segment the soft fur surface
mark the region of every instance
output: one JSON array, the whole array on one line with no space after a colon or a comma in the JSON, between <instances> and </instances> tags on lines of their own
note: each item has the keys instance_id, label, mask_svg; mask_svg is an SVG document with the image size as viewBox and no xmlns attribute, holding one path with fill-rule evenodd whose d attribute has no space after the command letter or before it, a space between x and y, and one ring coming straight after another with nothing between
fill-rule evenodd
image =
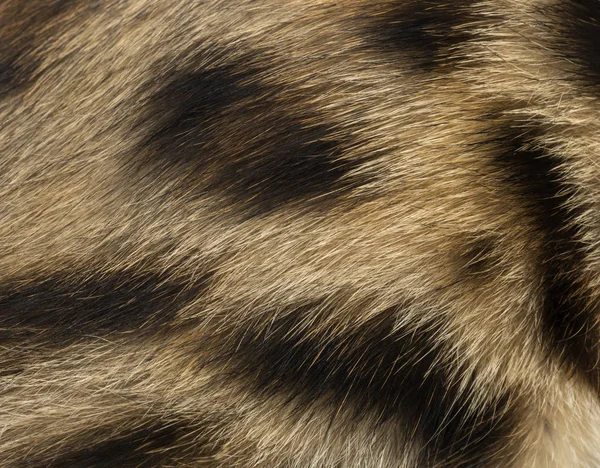
<instances>
[{"instance_id":1,"label":"soft fur surface","mask_svg":"<svg viewBox=\"0 0 600 468\"><path fill-rule=\"evenodd\" d=\"M0 4L0 467L422 468L437 467L600 467L600 0L202 0L3 0Z\"/></svg>"}]
</instances>

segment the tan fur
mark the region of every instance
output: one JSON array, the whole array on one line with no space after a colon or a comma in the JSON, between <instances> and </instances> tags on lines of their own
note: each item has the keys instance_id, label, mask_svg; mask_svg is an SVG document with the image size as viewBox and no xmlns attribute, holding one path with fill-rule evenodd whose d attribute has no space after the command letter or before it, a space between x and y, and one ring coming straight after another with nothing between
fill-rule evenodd
<instances>
[{"instance_id":1,"label":"tan fur","mask_svg":"<svg viewBox=\"0 0 600 468\"><path fill-rule=\"evenodd\" d=\"M435 340L442 357L436 364L460 390L473 396L461 411L476 414L482 404L510 396L508 407L518 416L513 433L495 446L496 453L480 466L551 467L600 467L600 389L586 381L586 372L552 354L541 337L547 240L537 229L537 214L522 193L512 188L489 161L508 147L508 138L497 130L508 126L529 137L527 144L561 158L560 178L577 193L570 199L586 250L579 260L582 276L578 286L592 324L598 325L600 221L599 217L600 91L582 78L581 63L560 55L560 1L475 1L464 4L473 15L455 28L473 35L441 53L462 58L422 73L410 57L372 50L366 30L376 29L390 11L416 2L310 1L129 1L72 2L52 14L41 3L10 0L0 7L0 36L19 56L12 66L29 78L0 97L0 283L16 288L58 275L65 278L104 278L120 272L156 275L182 284L182 295L211 275L210 282L165 325L150 332L85 333L63 348L8 335L4 345L1 333L12 329L0 322L0 466L77 466L77 462L59 457L149 426L174 427L183 419L186 426L173 442L155 450L169 454L156 466L275 467L417 467L425 441L413 438L411 423L399 417L386 421L369 409L356 418L354 402L330 405L327 393L308 403L284 393L265 395L252 390L249 375L237 369L235 351L246 329L266 332L275 321L309 305L307 337L341 339L390 319L402 334L418 333L431 319L444 325ZM362 161L342 176L340 183L365 180L329 201L326 195L312 194L256 216L238 207L252 204L261 194L238 202L212 187L222 160L209 161L200 175L152 158L156 147L144 144L162 107L153 104L166 82L183 71L210 69L233 63L258 72L242 79L276 91L240 99L210 135L231 159L248 157L252 142L278 129L254 124L270 112L296 116L308 126L324 122L337 129L326 138L341 140L341 161ZM471 466L457 455L431 466ZM378 365L358 359L356 372ZM209 159L206 148L198 147L198 157Z\"/></svg>"}]
</instances>

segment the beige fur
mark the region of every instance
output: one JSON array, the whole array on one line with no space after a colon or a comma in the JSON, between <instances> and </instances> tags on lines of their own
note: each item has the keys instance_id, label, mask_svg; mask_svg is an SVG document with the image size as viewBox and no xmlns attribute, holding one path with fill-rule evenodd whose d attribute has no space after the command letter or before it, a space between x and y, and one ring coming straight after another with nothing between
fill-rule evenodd
<instances>
[{"instance_id":1,"label":"beige fur","mask_svg":"<svg viewBox=\"0 0 600 468\"><path fill-rule=\"evenodd\" d=\"M530 0L452 2L249 0L169 1L6 1L0 8L0 60L10 64L9 78L0 81L0 449L0 466L107 466L224 467L400 467L441 466L600 467L599 347L586 344L583 358L570 360L564 340L548 340L543 331L547 303L568 286L586 326L567 337L597 336L600 274L600 165L600 77L588 71L575 37L566 32L571 2ZM361 402L358 388L383 372L373 357L389 356L369 334L391 321L392 344L434 330L424 342L433 347L435 371L444 374L467 424L484 420L483 408L494 407L512 421L511 431L489 444L485 457L475 460L461 444L422 458L447 421L425 439L414 417L386 402L391 418ZM61 334L69 322L26 322L36 312L59 317L73 296L63 283L88 296L75 303L83 320L95 290L85 285L114 278L117 294L138 285L138 275L155 278L153 287L127 300L108 305L114 323L93 329L78 323L74 337ZM284 140L297 153L318 141L322 148L336 147L324 178L344 166L343 174L320 192L311 173L298 172L288 183L290 194L304 183L311 190L270 203L268 197L285 167L276 166ZM273 378L273 393L257 383L270 369L290 362L261 354L260 344L280 322L290 329L282 339L293 360L306 341L317 350L297 362L298 375ZM128 304L161 299L158 287L177 284L172 300L130 329L126 327ZM414 14L422 19L412 24L415 45L389 50L377 43L379 36ZM203 90L185 88L201 80L215 80L216 92L201 99L232 99L215 110L181 110ZM323 365L323 392L305 400L300 374ZM396 380L419 360L399 354L388 372ZM274 155L272 172L246 183L261 161L255 154ZM57 303L27 302L47 278L61 278L44 293ZM552 166L549 172L520 178L544 156ZM590 21L600 34L600 3L585 0L597 13ZM349 377L338 391L332 386L342 365ZM369 399L394 388L384 378ZM299 150L287 136L297 129L303 142ZM553 226L562 207L570 216L563 225ZM556 305L560 324L568 312L566 302ZM225 79L233 79L232 94L219 91ZM576 228L574 251L564 232ZM434 52L421 58L419 40ZM574 31L589 34L578 17ZM461 10L448 26L444 16ZM170 311L171 320L151 326Z\"/></svg>"}]
</instances>

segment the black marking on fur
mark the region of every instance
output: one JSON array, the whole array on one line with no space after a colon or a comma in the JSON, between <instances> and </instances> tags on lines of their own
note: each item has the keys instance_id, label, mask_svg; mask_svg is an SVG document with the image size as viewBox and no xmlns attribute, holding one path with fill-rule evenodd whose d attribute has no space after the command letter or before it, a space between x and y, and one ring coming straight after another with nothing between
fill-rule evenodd
<instances>
[{"instance_id":1,"label":"black marking on fur","mask_svg":"<svg viewBox=\"0 0 600 468\"><path fill-rule=\"evenodd\" d=\"M499 257L497 253L497 240L488 234L484 234L475 238L469 237L465 240L462 250L459 255L460 265L463 268L461 274L465 274L471 277L484 278L488 276L498 268Z\"/></svg>"},{"instance_id":2,"label":"black marking on fur","mask_svg":"<svg viewBox=\"0 0 600 468\"><path fill-rule=\"evenodd\" d=\"M557 51L568 60L577 64L581 67L580 71L590 83L596 86L600 85L600 0L578 0L574 1L564 0L557 4L557 14L565 29L563 34L559 36Z\"/></svg>"},{"instance_id":3,"label":"black marking on fur","mask_svg":"<svg viewBox=\"0 0 600 468\"><path fill-rule=\"evenodd\" d=\"M380 421L397 420L407 434L412 434L424 445L421 466L430 466L445 461L451 466L477 466L501 448L513 430L512 408L508 396L488 400L479 411L471 412L467 409L473 402L474 387L470 383L461 393L457 383L452 383L444 366L448 357L439 345L439 336L443 336L443 327L434 323L396 330L393 324L399 310L391 309L364 323L357 324L341 333L335 328L317 333L310 311L323 309L317 304L283 312L262 331L244 330L233 345L237 351L228 355L226 360L234 375L241 377L245 385L253 385L261 395L286 394L302 408L318 399L332 406L334 412L341 407L354 412L356 418L377 415Z\"/></svg>"},{"instance_id":4,"label":"black marking on fur","mask_svg":"<svg viewBox=\"0 0 600 468\"><path fill-rule=\"evenodd\" d=\"M57 29L55 23L59 17L80 3L80 0L52 0L42 1L20 0L5 0L0 15L0 98L22 89L36 80L40 62L39 58L34 56L32 52L36 47L42 50Z\"/></svg>"},{"instance_id":5,"label":"black marking on fur","mask_svg":"<svg viewBox=\"0 0 600 468\"><path fill-rule=\"evenodd\" d=\"M16 74L13 65L10 63L0 63L0 90L5 90L11 87L14 83Z\"/></svg>"},{"instance_id":6,"label":"black marking on fur","mask_svg":"<svg viewBox=\"0 0 600 468\"><path fill-rule=\"evenodd\" d=\"M3 285L0 289L0 328L9 335L3 338L3 343L41 343L63 346L86 337L132 331L152 330L171 321L179 310L190 301L198 297L209 280L209 274L196 284L173 283L167 278L152 274L132 274L123 272L83 278L58 276L33 283Z\"/></svg>"},{"instance_id":7,"label":"black marking on fur","mask_svg":"<svg viewBox=\"0 0 600 468\"><path fill-rule=\"evenodd\" d=\"M125 432L91 446L70 451L64 451L52 461L41 463L40 466L51 468L69 468L73 467L100 468L129 467L134 468L153 467L160 466L181 456L182 448L177 446L181 439L191 430L183 423L158 427L145 428Z\"/></svg>"},{"instance_id":8,"label":"black marking on fur","mask_svg":"<svg viewBox=\"0 0 600 468\"><path fill-rule=\"evenodd\" d=\"M150 121L151 135L144 143L152 156L143 163L145 171L151 176L169 177L179 185L186 194L200 195L206 191L216 191L225 195L229 202L249 215L267 213L289 203L302 202L304 207L309 199L332 199L362 183L351 173L360 163L344 159L340 131L332 123L326 122L312 110L286 100L278 88L261 82L261 70L246 63L235 63L178 75L153 96L151 108L141 126L147 126Z\"/></svg>"},{"instance_id":9,"label":"black marking on fur","mask_svg":"<svg viewBox=\"0 0 600 468\"><path fill-rule=\"evenodd\" d=\"M0 98L8 96L34 81L34 75L33 71L36 67L31 62L31 58L29 61L29 66L25 67L17 64L17 57L11 57L4 55L0 52Z\"/></svg>"},{"instance_id":10,"label":"black marking on fur","mask_svg":"<svg viewBox=\"0 0 600 468\"><path fill-rule=\"evenodd\" d=\"M155 110L158 114L160 127L152 136L162 150L177 149L171 144L174 142L191 144L196 143L203 147L207 144L202 134L207 131L211 134L219 130L215 127L229 106L235 106L251 99L261 96L261 87L257 82L252 80L254 72L240 67L229 65L195 72L183 73L164 86L154 97L158 105ZM161 154L160 157L186 159L188 164L198 163L199 155L195 152L183 152L177 151L174 156ZM210 145L216 143L209 140Z\"/></svg>"},{"instance_id":11,"label":"black marking on fur","mask_svg":"<svg viewBox=\"0 0 600 468\"><path fill-rule=\"evenodd\" d=\"M584 297L585 293L581 269L585 262L584 254L585 246L580 239L580 227L575 224L575 217L580 209L574 206L575 187L566 182L560 167L565 161L535 143L535 135L522 128L508 125L498 143L501 149L495 162L504 173L503 179L520 197L530 213L542 244L542 257L544 273L541 287L544 298L542 317L544 330L553 351L572 368L583 371L596 389L600 380L596 363L600 338Z\"/></svg>"},{"instance_id":12,"label":"black marking on fur","mask_svg":"<svg viewBox=\"0 0 600 468\"><path fill-rule=\"evenodd\" d=\"M11 369L8 369L0 370L0 378L8 377L12 377L13 376L18 375L24 372L24 368L15 368Z\"/></svg>"},{"instance_id":13,"label":"black marking on fur","mask_svg":"<svg viewBox=\"0 0 600 468\"><path fill-rule=\"evenodd\" d=\"M450 2L446 0L393 1L388 7L376 7L382 9L383 13L379 13L374 23L369 37L374 38L374 42L382 51L409 57L412 61L407 64L407 68L421 67L425 71L439 70L441 66L456 64L458 48L472 37L473 28L466 25L473 20L473 16L469 9L471 1L457 2Z\"/></svg>"}]
</instances>

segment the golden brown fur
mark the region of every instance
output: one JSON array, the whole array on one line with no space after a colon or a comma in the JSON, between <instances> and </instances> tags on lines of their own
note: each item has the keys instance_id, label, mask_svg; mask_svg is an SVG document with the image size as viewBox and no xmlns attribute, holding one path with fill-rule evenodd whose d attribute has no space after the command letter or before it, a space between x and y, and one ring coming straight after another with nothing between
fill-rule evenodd
<instances>
[{"instance_id":1,"label":"golden brown fur","mask_svg":"<svg viewBox=\"0 0 600 468\"><path fill-rule=\"evenodd\" d=\"M6 0L0 4L0 463L7 467L454 467L600 467L600 286L600 3L596 0L342 1L258 0L156 1Z\"/></svg>"}]
</instances>

